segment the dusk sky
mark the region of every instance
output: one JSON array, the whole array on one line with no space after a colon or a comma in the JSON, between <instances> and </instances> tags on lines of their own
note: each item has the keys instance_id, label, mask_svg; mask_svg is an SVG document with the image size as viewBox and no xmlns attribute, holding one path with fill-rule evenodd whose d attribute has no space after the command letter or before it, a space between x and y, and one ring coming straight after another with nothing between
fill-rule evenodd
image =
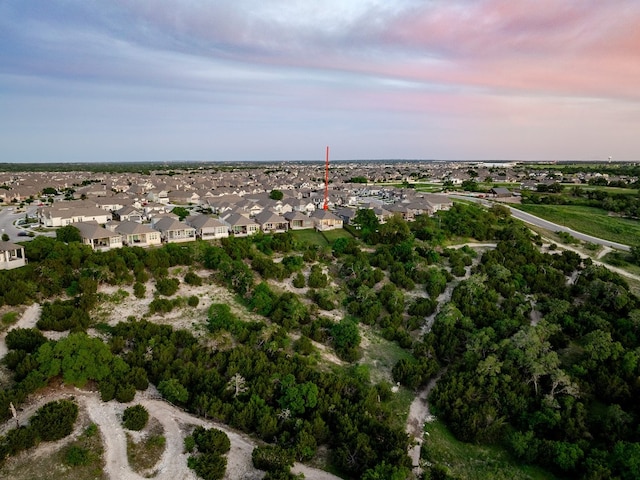
<instances>
[{"instance_id":1,"label":"dusk sky","mask_svg":"<svg viewBox=\"0 0 640 480\"><path fill-rule=\"evenodd\" d=\"M5 0L0 0L0 162L240 161L323 160L325 147L330 144L332 159L552 160L640 160L640 0Z\"/></svg>"}]
</instances>

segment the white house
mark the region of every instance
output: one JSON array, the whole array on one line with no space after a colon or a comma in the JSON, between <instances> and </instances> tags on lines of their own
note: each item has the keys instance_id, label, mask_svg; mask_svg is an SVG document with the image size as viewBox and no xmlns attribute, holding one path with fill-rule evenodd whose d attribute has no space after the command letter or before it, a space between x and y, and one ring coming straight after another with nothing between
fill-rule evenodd
<instances>
[{"instance_id":1,"label":"white house","mask_svg":"<svg viewBox=\"0 0 640 480\"><path fill-rule=\"evenodd\" d=\"M20 245L5 241L0 241L0 270L7 270L21 267L27 264L24 249L25 248Z\"/></svg>"},{"instance_id":2,"label":"white house","mask_svg":"<svg viewBox=\"0 0 640 480\"><path fill-rule=\"evenodd\" d=\"M123 221L115 227L115 232L121 235L123 243L128 246L134 246L147 247L161 244L161 236L160 232L151 228L147 225L131 221Z\"/></svg>"},{"instance_id":3,"label":"white house","mask_svg":"<svg viewBox=\"0 0 640 480\"><path fill-rule=\"evenodd\" d=\"M216 219L204 214L197 215L188 217L187 216L186 223L195 229L197 238L208 240L228 237L229 234L227 225Z\"/></svg>"},{"instance_id":4,"label":"white house","mask_svg":"<svg viewBox=\"0 0 640 480\"><path fill-rule=\"evenodd\" d=\"M122 236L118 233L109 231L96 223L90 222L77 222L72 225L77 228L80 232L83 244L91 246L92 250L105 251L115 248L120 248L123 246L122 241Z\"/></svg>"}]
</instances>

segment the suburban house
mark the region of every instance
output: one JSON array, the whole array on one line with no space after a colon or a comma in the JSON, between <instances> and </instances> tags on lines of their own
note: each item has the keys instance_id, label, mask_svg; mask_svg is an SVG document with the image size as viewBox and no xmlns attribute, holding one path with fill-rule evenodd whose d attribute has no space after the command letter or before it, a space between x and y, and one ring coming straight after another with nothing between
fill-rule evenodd
<instances>
[{"instance_id":1,"label":"suburban house","mask_svg":"<svg viewBox=\"0 0 640 480\"><path fill-rule=\"evenodd\" d=\"M82 241L83 244L88 245L94 250L105 251L115 248L122 248L122 236L118 233L110 231L96 223L90 222L76 222L72 225L79 230Z\"/></svg>"},{"instance_id":2,"label":"suburban house","mask_svg":"<svg viewBox=\"0 0 640 480\"><path fill-rule=\"evenodd\" d=\"M161 237L164 242L170 243L174 243L192 241L196 240L196 232L194 228L173 218L170 216L163 217L153 224L153 228L161 232Z\"/></svg>"},{"instance_id":3,"label":"suburban house","mask_svg":"<svg viewBox=\"0 0 640 480\"><path fill-rule=\"evenodd\" d=\"M204 240L216 239L228 237L229 233L227 225L226 225L219 220L211 217L205 214L198 215L187 217L186 223L195 229L197 238Z\"/></svg>"},{"instance_id":4,"label":"suburban house","mask_svg":"<svg viewBox=\"0 0 640 480\"><path fill-rule=\"evenodd\" d=\"M415 211L404 204L395 204L390 206L389 206L388 210L393 214L400 214L405 221L413 221L415 218Z\"/></svg>"},{"instance_id":5,"label":"suburban house","mask_svg":"<svg viewBox=\"0 0 640 480\"><path fill-rule=\"evenodd\" d=\"M23 246L6 241L0 241L0 270L7 270L21 267L26 265L27 262Z\"/></svg>"},{"instance_id":6,"label":"suburban house","mask_svg":"<svg viewBox=\"0 0 640 480\"><path fill-rule=\"evenodd\" d=\"M84 222L95 222L99 224L106 224L112 217L111 213L94 206L77 206L73 203L62 203L64 202L48 207L40 207L37 212L38 218L41 224L46 227L57 227L66 226L73 223Z\"/></svg>"},{"instance_id":7,"label":"suburban house","mask_svg":"<svg viewBox=\"0 0 640 480\"><path fill-rule=\"evenodd\" d=\"M425 194L424 199L429 208L428 214L432 214L441 210L445 211L450 209L453 205L452 200L448 196L435 194Z\"/></svg>"},{"instance_id":8,"label":"suburban house","mask_svg":"<svg viewBox=\"0 0 640 480\"><path fill-rule=\"evenodd\" d=\"M151 228L147 225L127 220L117 224L114 231L122 236L123 245L134 246L147 247L161 244L161 236L160 232Z\"/></svg>"},{"instance_id":9,"label":"suburban house","mask_svg":"<svg viewBox=\"0 0 640 480\"><path fill-rule=\"evenodd\" d=\"M318 230L329 230L341 228L343 227L343 220L328 210L318 209L311 213L310 217L314 222L314 227Z\"/></svg>"},{"instance_id":10,"label":"suburban house","mask_svg":"<svg viewBox=\"0 0 640 480\"><path fill-rule=\"evenodd\" d=\"M139 210L132 206L126 206L114 211L114 217L121 221L129 221L133 222L142 223L143 219L143 212Z\"/></svg>"},{"instance_id":11,"label":"suburban house","mask_svg":"<svg viewBox=\"0 0 640 480\"><path fill-rule=\"evenodd\" d=\"M227 226L230 233L236 236L245 236L254 234L259 231L260 226L252 219L246 217L238 213L233 213L222 219L222 220Z\"/></svg>"},{"instance_id":12,"label":"suburban house","mask_svg":"<svg viewBox=\"0 0 640 480\"><path fill-rule=\"evenodd\" d=\"M283 217L287 220L289 224L289 228L293 230L309 229L314 227L314 221L310 217L299 211L292 211L284 214Z\"/></svg>"},{"instance_id":13,"label":"suburban house","mask_svg":"<svg viewBox=\"0 0 640 480\"><path fill-rule=\"evenodd\" d=\"M351 224L353 221L357 212L355 209L346 207L342 207L344 208L341 208L336 211L336 215L342 219L343 220L343 224Z\"/></svg>"},{"instance_id":14,"label":"suburban house","mask_svg":"<svg viewBox=\"0 0 640 480\"><path fill-rule=\"evenodd\" d=\"M254 217L254 219L259 225L261 230L266 233L280 233L285 232L288 228L288 221L283 217L271 211L265 209Z\"/></svg>"}]
</instances>

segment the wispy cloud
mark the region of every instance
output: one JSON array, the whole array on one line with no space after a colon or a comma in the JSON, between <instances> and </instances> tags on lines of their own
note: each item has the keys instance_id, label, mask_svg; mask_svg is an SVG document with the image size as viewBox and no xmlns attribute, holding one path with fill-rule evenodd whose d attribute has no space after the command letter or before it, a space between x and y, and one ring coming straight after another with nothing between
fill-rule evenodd
<instances>
[{"instance_id":1,"label":"wispy cloud","mask_svg":"<svg viewBox=\"0 0 640 480\"><path fill-rule=\"evenodd\" d=\"M383 150L372 145L359 156L374 155L377 150L391 156L467 156L479 145L477 156L507 155L503 140L526 124L530 139L517 134L510 156L536 157L541 143L557 144L547 126L555 123L557 132L599 131L602 140L593 135L579 146L564 146L557 156L579 156L617 143L628 158L638 155L638 147L625 125L639 121L640 81L640 3L632 0L453 0L445 2L416 0L327 0L315 3L304 0L188 0L113 0L107 3L76 0L10 0L0 3L0 101L7 107L0 115L0 125L11 125L10 114L25 119L37 115L37 101L75 107L60 118L48 119L53 128L63 129L66 121L87 114L87 103L114 120L112 137L134 121L148 124L148 131L179 128L181 118L192 130L175 138L173 153L200 144L197 154L223 146L224 134L217 143L202 139L210 131L190 119L214 123L219 130L230 129L236 139L238 125L245 123L250 143L263 141L262 131L268 130L272 138L287 138L288 131L295 131L298 137L282 147L283 156L303 149L306 141L315 141L318 128L347 139L376 135L382 129L399 138L396 155L386 138ZM105 122L92 119L96 141L109 138ZM597 110L601 126L584 117ZM0 133L0 145L12 145L9 135ZM48 116L42 115L36 123L44 129ZM129 115L116 105L131 105ZM40 130L33 130L34 137L45 138ZM359 152L355 141L347 151ZM476 131L489 135L478 141ZM230 121L228 125L218 119L221 114Z\"/></svg>"}]
</instances>

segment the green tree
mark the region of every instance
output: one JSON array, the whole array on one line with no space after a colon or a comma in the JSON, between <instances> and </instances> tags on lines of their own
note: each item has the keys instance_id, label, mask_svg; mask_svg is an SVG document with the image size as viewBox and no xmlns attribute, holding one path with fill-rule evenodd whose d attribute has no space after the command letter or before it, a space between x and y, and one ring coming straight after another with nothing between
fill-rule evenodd
<instances>
[{"instance_id":1,"label":"green tree","mask_svg":"<svg viewBox=\"0 0 640 480\"><path fill-rule=\"evenodd\" d=\"M161 381L158 385L158 390L169 402L178 404L182 404L186 403L189 397L189 393L187 389L175 378L170 379Z\"/></svg>"},{"instance_id":2,"label":"green tree","mask_svg":"<svg viewBox=\"0 0 640 480\"><path fill-rule=\"evenodd\" d=\"M126 408L123 414L122 420L124 427L130 430L139 431L143 429L146 425L149 418L149 414L146 408L142 405L138 405L140 404Z\"/></svg>"},{"instance_id":3,"label":"green tree","mask_svg":"<svg viewBox=\"0 0 640 480\"><path fill-rule=\"evenodd\" d=\"M66 225L68 226L61 227L56 230L56 240L67 243L74 242L81 242L82 240L80 232L75 226L71 225Z\"/></svg>"},{"instance_id":4,"label":"green tree","mask_svg":"<svg viewBox=\"0 0 640 480\"><path fill-rule=\"evenodd\" d=\"M37 410L35 414L30 420L30 427L41 440L48 441L58 440L70 434L73 430L73 426L76 420L78 412L78 406L73 402L66 400L57 400L59 401L49 402Z\"/></svg>"},{"instance_id":5,"label":"green tree","mask_svg":"<svg viewBox=\"0 0 640 480\"><path fill-rule=\"evenodd\" d=\"M342 358L348 361L355 360L358 356L358 348L361 340L358 326L352 319L345 317L338 323L334 324L331 328L331 335L333 339L333 344L337 354Z\"/></svg>"},{"instance_id":6,"label":"green tree","mask_svg":"<svg viewBox=\"0 0 640 480\"><path fill-rule=\"evenodd\" d=\"M180 221L182 221L187 217L190 215L190 211L187 208L178 206L179 207L174 207L170 212L178 216Z\"/></svg>"},{"instance_id":7,"label":"green tree","mask_svg":"<svg viewBox=\"0 0 640 480\"><path fill-rule=\"evenodd\" d=\"M278 200L282 200L284 197L284 195L282 191L275 189L270 192L269 197L270 199L278 201Z\"/></svg>"},{"instance_id":8,"label":"green tree","mask_svg":"<svg viewBox=\"0 0 640 480\"><path fill-rule=\"evenodd\" d=\"M377 234L380 223L373 210L368 208L366 209L358 209L352 223L360 230L360 234L363 240L368 243L377 243Z\"/></svg>"}]
</instances>

